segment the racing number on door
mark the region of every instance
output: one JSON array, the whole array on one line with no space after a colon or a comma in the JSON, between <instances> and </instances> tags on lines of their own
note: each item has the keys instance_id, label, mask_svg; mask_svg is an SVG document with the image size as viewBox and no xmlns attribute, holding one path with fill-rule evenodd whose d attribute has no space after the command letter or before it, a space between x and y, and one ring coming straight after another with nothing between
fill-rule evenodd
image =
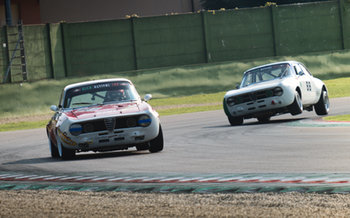
<instances>
[{"instance_id":1,"label":"racing number on door","mask_svg":"<svg viewBox=\"0 0 350 218\"><path fill-rule=\"evenodd\" d=\"M306 87L307 91L312 91L311 81L310 83L310 81L306 81Z\"/></svg>"}]
</instances>

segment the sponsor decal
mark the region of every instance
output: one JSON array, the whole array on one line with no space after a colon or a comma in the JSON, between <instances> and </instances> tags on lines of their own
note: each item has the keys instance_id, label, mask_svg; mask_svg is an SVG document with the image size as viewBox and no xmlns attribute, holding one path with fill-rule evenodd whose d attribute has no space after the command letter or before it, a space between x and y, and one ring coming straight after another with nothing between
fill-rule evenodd
<instances>
[{"instance_id":1,"label":"sponsor decal","mask_svg":"<svg viewBox=\"0 0 350 218\"><path fill-rule=\"evenodd\" d=\"M82 87L81 91L85 91L92 90L93 87L91 86L85 86L87 87Z\"/></svg>"}]
</instances>

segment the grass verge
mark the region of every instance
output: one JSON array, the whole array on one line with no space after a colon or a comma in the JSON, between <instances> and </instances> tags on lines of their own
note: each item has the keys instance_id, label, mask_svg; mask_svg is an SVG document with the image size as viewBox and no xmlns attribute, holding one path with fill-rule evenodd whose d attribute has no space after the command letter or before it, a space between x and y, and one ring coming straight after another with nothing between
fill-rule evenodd
<instances>
[{"instance_id":1,"label":"grass verge","mask_svg":"<svg viewBox=\"0 0 350 218\"><path fill-rule=\"evenodd\" d=\"M0 132L3 131L8 131L21 130L30 129L41 128L45 127L48 122L48 120L41 120L37 121L29 121L31 122L25 121L12 123L8 123L0 125Z\"/></svg>"},{"instance_id":2,"label":"grass verge","mask_svg":"<svg viewBox=\"0 0 350 218\"><path fill-rule=\"evenodd\" d=\"M160 116L170 115L203 111L218 110L222 109L222 99L226 92L220 92L216 93L206 94L190 95L192 96L175 97L156 99L151 100L150 104L159 112ZM20 120L16 122L8 122L0 125L0 131L8 131L28 129L35 128L44 128L49 118L49 113L37 116L33 118L39 121L25 121L30 118L24 118L24 122ZM350 86L348 85L350 82L350 77L346 78L340 78L329 80L324 81L328 88L331 98L336 97L343 97L350 96ZM350 115L335 116L323 118L326 120L341 121L350 121Z\"/></svg>"},{"instance_id":3,"label":"grass verge","mask_svg":"<svg viewBox=\"0 0 350 218\"><path fill-rule=\"evenodd\" d=\"M331 116L325 117L322 119L329 121L345 122L349 122L350 120L350 114L345 114L347 115L343 115Z\"/></svg>"},{"instance_id":4,"label":"grass verge","mask_svg":"<svg viewBox=\"0 0 350 218\"><path fill-rule=\"evenodd\" d=\"M254 60L238 61L200 65L185 66L181 67L129 72L104 75L97 75L78 78L68 78L60 80L48 80L19 84L8 84L0 85L0 131L5 131L30 128L43 127L52 113L49 110L50 105L57 104L62 88L68 84L90 80L117 77L122 77L127 78L134 82L141 96L147 93L152 93L155 98L149 102L162 116L167 115L203 111L214 110L222 108L221 104L225 91L232 89L242 79L242 72L252 67L259 65L277 61L290 60L295 60L303 62L315 76L325 81L329 91L330 97L341 97L350 96L350 88L348 85L350 82L350 65L347 63L350 58L350 50L336 52L311 54L291 57L283 57L263 58Z\"/></svg>"}]
</instances>

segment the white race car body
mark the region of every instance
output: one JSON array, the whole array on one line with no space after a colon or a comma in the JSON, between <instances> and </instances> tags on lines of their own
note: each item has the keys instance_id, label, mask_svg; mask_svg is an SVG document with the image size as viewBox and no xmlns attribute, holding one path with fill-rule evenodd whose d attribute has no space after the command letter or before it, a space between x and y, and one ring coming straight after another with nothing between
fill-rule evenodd
<instances>
[{"instance_id":1,"label":"white race car body","mask_svg":"<svg viewBox=\"0 0 350 218\"><path fill-rule=\"evenodd\" d=\"M243 123L243 119L256 118L260 121L268 121L271 117L279 114L288 113L295 115L300 113L304 110L312 110L314 105L317 114L324 115L328 114L329 106L328 93L325 84L320 80L312 76L306 68L301 63L293 61L285 61L261 66L253 68L245 72L242 82L238 89L229 91L225 94L223 104L225 112L232 126Z\"/></svg>"},{"instance_id":2,"label":"white race car body","mask_svg":"<svg viewBox=\"0 0 350 218\"><path fill-rule=\"evenodd\" d=\"M139 150L149 149L152 153L162 150L163 146L162 132L158 113L146 102L142 101L130 81L125 79L109 79L107 80L100 80L75 84L65 87L58 107L52 105L52 109L56 112L47 126L47 131L50 144L51 153L53 157L72 158L76 152L89 151L105 151L126 149L135 146ZM108 97L108 93L115 92L117 89L122 91L124 99L118 101L112 100ZM73 106L78 104L78 107Z\"/></svg>"}]
</instances>

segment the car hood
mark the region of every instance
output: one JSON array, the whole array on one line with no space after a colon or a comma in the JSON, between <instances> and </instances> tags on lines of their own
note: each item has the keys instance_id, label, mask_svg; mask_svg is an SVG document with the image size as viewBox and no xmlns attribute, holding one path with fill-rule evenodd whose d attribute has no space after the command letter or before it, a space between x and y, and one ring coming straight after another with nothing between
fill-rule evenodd
<instances>
[{"instance_id":1,"label":"car hood","mask_svg":"<svg viewBox=\"0 0 350 218\"><path fill-rule=\"evenodd\" d=\"M82 120L95 118L110 117L110 116L125 115L138 113L149 110L150 106L146 103L142 102L143 103L133 103L127 102L129 103L109 104L93 106L75 109L68 111L64 112L67 116L68 117L72 119L78 119Z\"/></svg>"},{"instance_id":2,"label":"car hood","mask_svg":"<svg viewBox=\"0 0 350 218\"><path fill-rule=\"evenodd\" d=\"M259 83L256 83L252 85L238 89L229 91L225 94L225 97L229 97L231 96L244 94L253 92L266 89L273 88L279 86L281 86L283 79L276 79L272 80Z\"/></svg>"}]
</instances>

